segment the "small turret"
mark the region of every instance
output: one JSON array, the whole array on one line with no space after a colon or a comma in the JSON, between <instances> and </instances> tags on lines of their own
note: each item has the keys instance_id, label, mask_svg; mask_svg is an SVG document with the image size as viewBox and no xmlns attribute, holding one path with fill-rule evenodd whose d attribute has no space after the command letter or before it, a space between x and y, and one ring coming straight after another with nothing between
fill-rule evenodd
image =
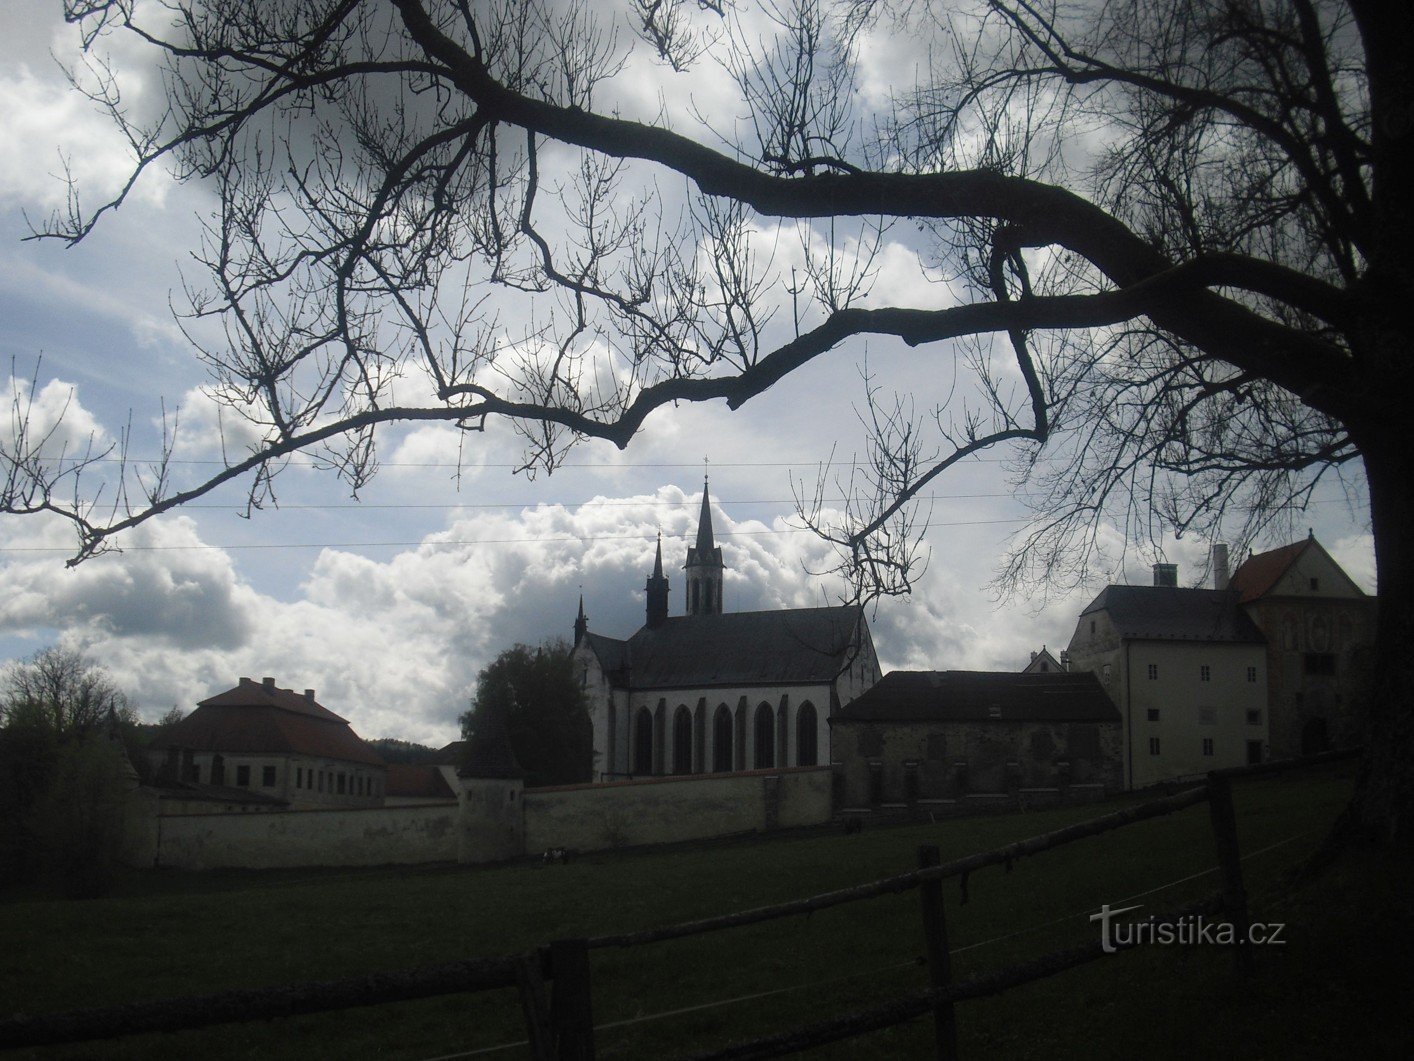
<instances>
[{"instance_id":1,"label":"small turret","mask_svg":"<svg viewBox=\"0 0 1414 1061\"><path fill-rule=\"evenodd\" d=\"M660 626L668 617L669 594L670 590L669 582L663 572L661 534L658 537L653 573L646 582L645 591L647 596L646 611L646 620L649 627Z\"/></svg>"}]
</instances>

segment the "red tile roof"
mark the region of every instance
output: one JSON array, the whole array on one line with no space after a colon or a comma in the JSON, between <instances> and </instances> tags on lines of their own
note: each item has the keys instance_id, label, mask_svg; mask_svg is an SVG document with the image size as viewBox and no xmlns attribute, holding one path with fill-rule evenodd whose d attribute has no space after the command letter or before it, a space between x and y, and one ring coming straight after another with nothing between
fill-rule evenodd
<instances>
[{"instance_id":1,"label":"red tile roof","mask_svg":"<svg viewBox=\"0 0 1414 1061\"><path fill-rule=\"evenodd\" d=\"M315 702L312 690L303 695L275 687L272 679L259 683L243 678L237 687L202 701L190 715L163 731L158 746L227 753L298 754L376 766L385 765L376 752L354 733L347 721Z\"/></svg>"},{"instance_id":2,"label":"red tile roof","mask_svg":"<svg viewBox=\"0 0 1414 1061\"><path fill-rule=\"evenodd\" d=\"M389 764L384 792L387 797L418 798L456 800L456 794L448 784L441 770L436 765L406 764Z\"/></svg>"},{"instance_id":3,"label":"red tile roof","mask_svg":"<svg viewBox=\"0 0 1414 1061\"><path fill-rule=\"evenodd\" d=\"M1245 603L1261 597L1269 591L1314 540L1306 539L1295 543L1249 557L1232 576L1230 586L1239 592L1241 602Z\"/></svg>"}]
</instances>

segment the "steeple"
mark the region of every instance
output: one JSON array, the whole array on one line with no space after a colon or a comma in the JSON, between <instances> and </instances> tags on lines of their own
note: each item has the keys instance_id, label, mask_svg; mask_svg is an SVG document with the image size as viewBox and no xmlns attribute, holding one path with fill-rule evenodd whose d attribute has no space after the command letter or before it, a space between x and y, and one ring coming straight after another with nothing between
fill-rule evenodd
<instances>
[{"instance_id":1,"label":"steeple","mask_svg":"<svg viewBox=\"0 0 1414 1061\"><path fill-rule=\"evenodd\" d=\"M704 475L703 497L695 546L688 548L686 566L686 611L688 615L710 615L721 614L723 610L722 592L724 567L721 548L715 546L707 479Z\"/></svg>"},{"instance_id":2,"label":"steeple","mask_svg":"<svg viewBox=\"0 0 1414 1061\"><path fill-rule=\"evenodd\" d=\"M583 593L580 593L578 612L574 625L574 645L578 645L583 639L587 631L587 617L584 610Z\"/></svg>"},{"instance_id":3,"label":"steeple","mask_svg":"<svg viewBox=\"0 0 1414 1061\"><path fill-rule=\"evenodd\" d=\"M647 599L646 609L647 613L646 619L648 627L656 627L668 618L669 582L663 573L661 533L658 537L653 573L647 581L645 588Z\"/></svg>"}]
</instances>

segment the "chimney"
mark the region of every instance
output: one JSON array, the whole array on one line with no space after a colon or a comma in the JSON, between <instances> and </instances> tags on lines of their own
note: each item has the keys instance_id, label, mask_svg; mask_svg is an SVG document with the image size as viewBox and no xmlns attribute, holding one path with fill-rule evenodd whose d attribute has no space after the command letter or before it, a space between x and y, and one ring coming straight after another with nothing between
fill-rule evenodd
<instances>
[{"instance_id":1,"label":"chimney","mask_svg":"<svg viewBox=\"0 0 1414 1061\"><path fill-rule=\"evenodd\" d=\"M262 684L266 691L274 691L275 687L275 679L270 676L262 677Z\"/></svg>"},{"instance_id":2,"label":"chimney","mask_svg":"<svg viewBox=\"0 0 1414 1061\"><path fill-rule=\"evenodd\" d=\"M1070 671L1070 658L1068 650L1062 650L1060 654L1059 661L1063 670L1066 671Z\"/></svg>"},{"instance_id":3,"label":"chimney","mask_svg":"<svg viewBox=\"0 0 1414 1061\"><path fill-rule=\"evenodd\" d=\"M304 698L311 703L315 702L315 689L304 689Z\"/></svg>"},{"instance_id":4,"label":"chimney","mask_svg":"<svg viewBox=\"0 0 1414 1061\"><path fill-rule=\"evenodd\" d=\"M1172 563L1154 563L1153 568L1153 586L1158 587L1176 588L1178 584L1177 565Z\"/></svg>"},{"instance_id":5,"label":"chimney","mask_svg":"<svg viewBox=\"0 0 1414 1061\"><path fill-rule=\"evenodd\" d=\"M1211 563L1213 574L1213 584L1215 590L1225 590L1229 588L1230 578L1228 550L1228 545L1221 543L1213 543L1211 550Z\"/></svg>"}]
</instances>

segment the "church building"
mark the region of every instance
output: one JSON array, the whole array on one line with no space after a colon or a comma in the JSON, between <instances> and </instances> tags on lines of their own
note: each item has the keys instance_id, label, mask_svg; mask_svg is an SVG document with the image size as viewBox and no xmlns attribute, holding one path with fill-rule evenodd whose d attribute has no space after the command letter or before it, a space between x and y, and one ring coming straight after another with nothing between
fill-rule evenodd
<instances>
[{"instance_id":1,"label":"church building","mask_svg":"<svg viewBox=\"0 0 1414 1061\"><path fill-rule=\"evenodd\" d=\"M593 728L594 776L600 780L672 774L699 774L829 764L829 718L879 680L879 666L862 607L848 606L749 612L725 611L723 553L715 541L706 482L695 544L686 549L684 615L670 616L670 583L664 573L661 537L646 587L646 623L624 641L589 631L582 597L575 625L574 665L586 691Z\"/></svg>"}]
</instances>

